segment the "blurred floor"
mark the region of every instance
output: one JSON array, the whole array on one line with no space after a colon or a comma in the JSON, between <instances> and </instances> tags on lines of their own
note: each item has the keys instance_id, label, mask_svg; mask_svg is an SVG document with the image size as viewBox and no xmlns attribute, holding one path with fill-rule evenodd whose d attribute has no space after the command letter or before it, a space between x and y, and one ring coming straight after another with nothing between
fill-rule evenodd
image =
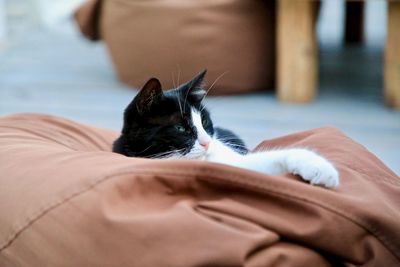
<instances>
[{"instance_id":1,"label":"blurred floor","mask_svg":"<svg viewBox=\"0 0 400 267\"><path fill-rule=\"evenodd\" d=\"M381 79L382 60L381 49L376 48L349 47L345 49L339 46L321 48L321 69L320 94L316 101L308 105L285 104L277 102L272 92L241 96L221 97L208 97L207 102L218 125L224 126L233 130L243 137L249 146L253 147L262 140L325 125L334 125L365 146L379 157L398 174L400 174L400 114L383 106L382 86ZM18 112L37 112L56 115L106 128L119 130L121 126L123 109L137 92L117 82L112 71L111 63L102 44L88 43L74 34L63 34L37 30L23 31L12 36L0 49L0 116Z\"/></svg>"}]
</instances>

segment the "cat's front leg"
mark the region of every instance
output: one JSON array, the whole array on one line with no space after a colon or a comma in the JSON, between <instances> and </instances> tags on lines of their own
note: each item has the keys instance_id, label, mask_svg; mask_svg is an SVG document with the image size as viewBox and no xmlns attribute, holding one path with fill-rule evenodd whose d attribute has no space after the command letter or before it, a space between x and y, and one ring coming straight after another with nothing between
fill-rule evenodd
<instances>
[{"instance_id":1,"label":"cat's front leg","mask_svg":"<svg viewBox=\"0 0 400 267\"><path fill-rule=\"evenodd\" d=\"M272 150L241 155L235 152L217 140L210 144L209 150L205 157L205 159L211 162L227 164L238 167L256 171L272 175L277 175L285 173L292 173L300 176L305 180L314 185L321 185L330 188L336 188L339 184L339 175L333 164L321 156L310 150L306 149L290 149Z\"/></svg>"},{"instance_id":2,"label":"cat's front leg","mask_svg":"<svg viewBox=\"0 0 400 267\"><path fill-rule=\"evenodd\" d=\"M312 151L305 149L287 149L284 158L285 164L288 172L301 176L304 180L308 181L312 184L317 185L322 185L326 187L333 188L337 187L339 184L339 173L335 168L332 163Z\"/></svg>"},{"instance_id":3,"label":"cat's front leg","mask_svg":"<svg viewBox=\"0 0 400 267\"><path fill-rule=\"evenodd\" d=\"M214 139L210 144L207 152L204 158L206 160L211 162L225 164L239 167L243 167L246 168L245 166L241 166L243 155L240 154L235 151L230 147L224 144L220 141L216 139Z\"/></svg>"}]
</instances>

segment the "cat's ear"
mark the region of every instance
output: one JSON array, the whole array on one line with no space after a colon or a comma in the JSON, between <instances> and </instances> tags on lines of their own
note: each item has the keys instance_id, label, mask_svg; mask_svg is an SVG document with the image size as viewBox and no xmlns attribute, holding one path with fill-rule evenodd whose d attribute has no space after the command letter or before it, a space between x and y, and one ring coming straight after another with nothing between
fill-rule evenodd
<instances>
[{"instance_id":1,"label":"cat's ear","mask_svg":"<svg viewBox=\"0 0 400 267\"><path fill-rule=\"evenodd\" d=\"M202 71L193 78L188 82L182 85L177 89L181 91L181 92L184 97L193 100L191 101L200 102L204 98L207 92L206 91L204 87L204 78L207 72L207 70L205 69Z\"/></svg>"},{"instance_id":2,"label":"cat's ear","mask_svg":"<svg viewBox=\"0 0 400 267\"><path fill-rule=\"evenodd\" d=\"M136 102L136 108L139 113L139 114L143 114L146 110L150 110L151 106L158 100L163 96L163 93L160 81L159 80L155 78L151 78L150 80L146 82L146 83L135 98Z\"/></svg>"}]
</instances>

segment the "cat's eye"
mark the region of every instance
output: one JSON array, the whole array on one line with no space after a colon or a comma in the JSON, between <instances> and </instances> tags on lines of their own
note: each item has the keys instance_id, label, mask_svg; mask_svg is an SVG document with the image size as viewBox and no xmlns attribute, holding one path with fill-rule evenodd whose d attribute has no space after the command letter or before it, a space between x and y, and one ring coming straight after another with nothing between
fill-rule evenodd
<instances>
[{"instance_id":1,"label":"cat's eye","mask_svg":"<svg viewBox=\"0 0 400 267\"><path fill-rule=\"evenodd\" d=\"M202 120L203 127L204 126L208 125L208 120L204 118Z\"/></svg>"},{"instance_id":2,"label":"cat's eye","mask_svg":"<svg viewBox=\"0 0 400 267\"><path fill-rule=\"evenodd\" d=\"M181 125L175 125L175 129L180 132L185 132L186 131L185 127L184 127Z\"/></svg>"}]
</instances>

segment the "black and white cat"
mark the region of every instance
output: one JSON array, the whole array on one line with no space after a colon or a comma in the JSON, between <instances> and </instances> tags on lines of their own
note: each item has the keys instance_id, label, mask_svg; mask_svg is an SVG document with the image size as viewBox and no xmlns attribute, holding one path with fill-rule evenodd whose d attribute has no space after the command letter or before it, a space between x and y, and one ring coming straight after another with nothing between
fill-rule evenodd
<instances>
[{"instance_id":1,"label":"black and white cat","mask_svg":"<svg viewBox=\"0 0 400 267\"><path fill-rule=\"evenodd\" d=\"M131 157L162 158L169 158L178 159L182 158L204 160L212 162L225 164L273 175L285 173L299 174L303 179L313 184L333 188L339 186L339 176L337 171L331 163L314 152L303 148L280 149L253 153L249 153L242 140L231 131L213 126L209 113L202 103L206 93L203 86L203 81L206 71L202 71L190 81L176 88L163 92L160 82L155 78L150 79L127 107L124 113L124 122L121 136L114 142L113 151Z\"/></svg>"}]
</instances>

